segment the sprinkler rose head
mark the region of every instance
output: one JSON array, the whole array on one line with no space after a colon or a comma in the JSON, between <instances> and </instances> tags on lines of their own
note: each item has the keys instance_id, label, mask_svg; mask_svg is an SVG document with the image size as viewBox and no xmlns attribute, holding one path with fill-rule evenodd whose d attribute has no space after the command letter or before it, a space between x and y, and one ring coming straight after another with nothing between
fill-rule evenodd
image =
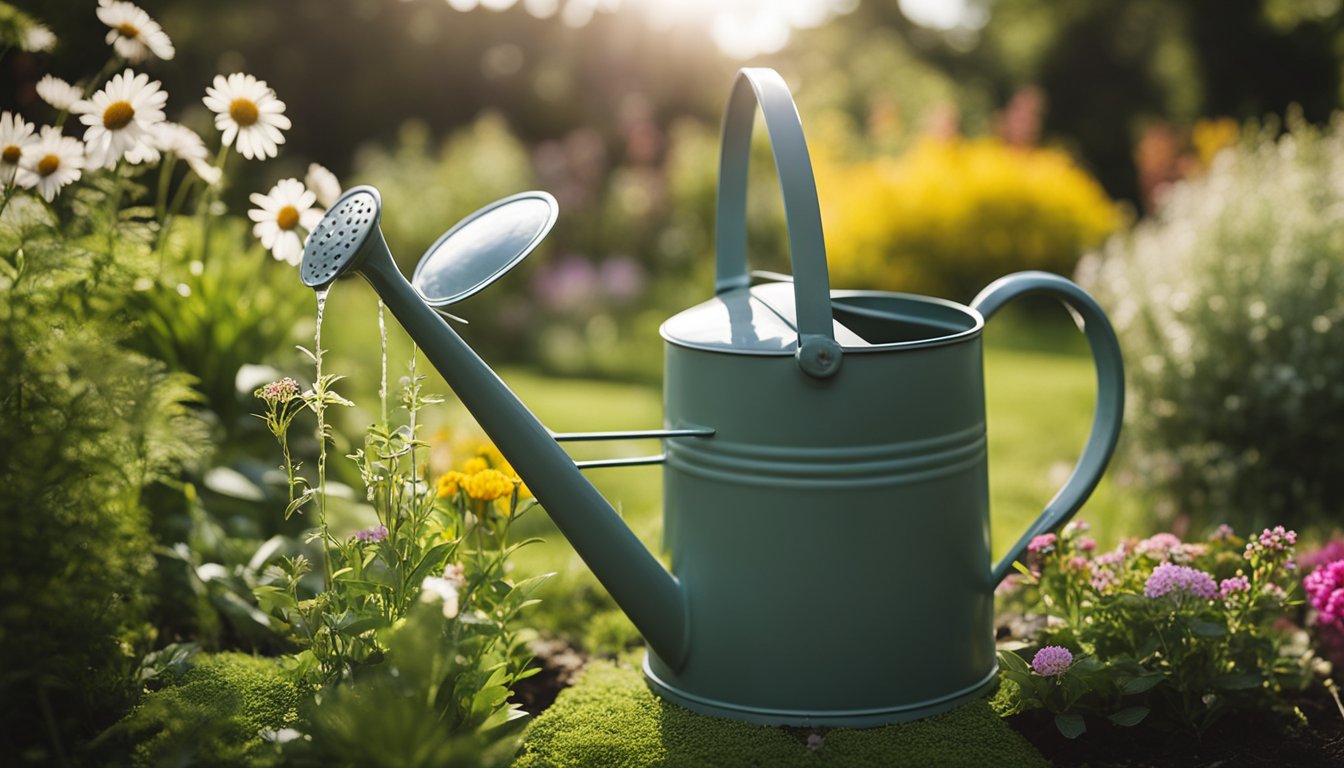
<instances>
[{"instance_id":1,"label":"sprinkler rose head","mask_svg":"<svg viewBox=\"0 0 1344 768\"><path fill-rule=\"evenodd\" d=\"M377 190L370 186L357 186L346 191L331 207L310 234L304 249L300 270L302 282L312 288L322 288L337 279L351 273L371 248L387 249L379 229L381 198Z\"/></svg>"}]
</instances>

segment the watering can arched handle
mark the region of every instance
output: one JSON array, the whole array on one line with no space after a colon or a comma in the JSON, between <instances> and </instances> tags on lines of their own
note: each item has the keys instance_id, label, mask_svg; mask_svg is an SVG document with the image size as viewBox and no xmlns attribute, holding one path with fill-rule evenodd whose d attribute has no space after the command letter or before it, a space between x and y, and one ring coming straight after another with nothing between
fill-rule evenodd
<instances>
[{"instance_id":1,"label":"watering can arched handle","mask_svg":"<svg viewBox=\"0 0 1344 768\"><path fill-rule=\"evenodd\" d=\"M1060 299L1074 314L1087 338L1094 358L1097 377L1096 408L1088 440L1077 465L1064 485L1047 505L1042 513L991 571L992 584L997 584L1011 571L1013 562L1021 556L1034 537L1056 528L1074 515L1095 489L1114 451L1122 425L1125 395L1123 360L1116 335L1103 311L1093 298L1077 285L1061 276L1039 271L1030 271L1008 275L990 284L973 301L971 306L988 319L1009 301L1024 294L1045 293Z\"/></svg>"},{"instance_id":2,"label":"watering can arched handle","mask_svg":"<svg viewBox=\"0 0 1344 768\"><path fill-rule=\"evenodd\" d=\"M828 273L818 199L809 155L796 106L784 80L775 70L767 68L742 68L735 80L723 123L716 219L716 294L748 286L746 208L751 138L757 104L763 114L783 195L792 267L798 335L797 359L802 370L814 377L827 378L839 370L842 352L834 337Z\"/></svg>"}]
</instances>

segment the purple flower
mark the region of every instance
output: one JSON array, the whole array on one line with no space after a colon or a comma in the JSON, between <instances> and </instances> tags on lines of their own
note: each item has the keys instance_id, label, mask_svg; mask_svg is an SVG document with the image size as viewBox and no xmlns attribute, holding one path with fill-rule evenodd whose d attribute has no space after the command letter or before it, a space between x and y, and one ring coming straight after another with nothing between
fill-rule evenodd
<instances>
[{"instance_id":1,"label":"purple flower","mask_svg":"<svg viewBox=\"0 0 1344 768\"><path fill-rule=\"evenodd\" d=\"M1239 575L1228 579L1223 579L1220 583L1219 595L1223 600L1227 600L1232 594L1243 592L1248 592L1250 588L1249 581L1246 576Z\"/></svg>"},{"instance_id":2,"label":"purple flower","mask_svg":"<svg viewBox=\"0 0 1344 768\"><path fill-rule=\"evenodd\" d=\"M1307 576L1303 582L1304 588L1311 603L1318 613L1318 623L1325 625L1344 624L1344 585L1344 560L1338 560L1319 567Z\"/></svg>"},{"instance_id":3,"label":"purple flower","mask_svg":"<svg viewBox=\"0 0 1344 768\"><path fill-rule=\"evenodd\" d=\"M1068 649L1058 646L1045 646L1038 651L1033 658L1031 664L1033 671L1042 676L1056 676L1066 671L1073 662L1073 655Z\"/></svg>"},{"instance_id":4,"label":"purple flower","mask_svg":"<svg viewBox=\"0 0 1344 768\"><path fill-rule=\"evenodd\" d=\"M1209 574L1195 568L1167 563L1161 563L1146 580L1144 595L1152 600L1169 595L1179 596L1189 596L1204 599L1213 599L1218 593L1218 586Z\"/></svg>"},{"instance_id":5,"label":"purple flower","mask_svg":"<svg viewBox=\"0 0 1344 768\"><path fill-rule=\"evenodd\" d=\"M1224 523L1219 525L1218 527L1210 537L1210 541L1231 541L1235 536L1235 530L1229 525Z\"/></svg>"},{"instance_id":6,"label":"purple flower","mask_svg":"<svg viewBox=\"0 0 1344 768\"><path fill-rule=\"evenodd\" d=\"M1057 540L1056 534L1052 533L1046 533L1033 538L1028 545L1027 551L1031 553L1043 554L1054 551Z\"/></svg>"},{"instance_id":7,"label":"purple flower","mask_svg":"<svg viewBox=\"0 0 1344 768\"><path fill-rule=\"evenodd\" d=\"M380 542L386 539L389 533L388 529L382 524L361 530L355 533L355 538L361 542L370 543Z\"/></svg>"}]
</instances>

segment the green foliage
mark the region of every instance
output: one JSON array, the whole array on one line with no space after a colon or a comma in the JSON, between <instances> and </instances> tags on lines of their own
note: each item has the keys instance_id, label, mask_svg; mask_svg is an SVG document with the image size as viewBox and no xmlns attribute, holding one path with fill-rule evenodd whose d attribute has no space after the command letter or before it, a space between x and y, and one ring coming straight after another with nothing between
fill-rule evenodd
<instances>
[{"instance_id":1,"label":"green foliage","mask_svg":"<svg viewBox=\"0 0 1344 768\"><path fill-rule=\"evenodd\" d=\"M0 509L4 509L6 532L0 543L5 575L0 578L0 655L11 661L0 680L0 739L10 753L41 762L70 751L72 741L126 704L130 659L149 642L147 580L155 568L147 513L141 503L142 490L205 453L205 431L186 405L196 400L186 376L166 372L163 365L125 348L130 319L126 297L134 284L152 274L149 227L141 220L121 216L115 201L135 195L140 188L130 179L111 172L98 174L51 206L21 192L6 190L0 220Z\"/></svg>"},{"instance_id":2,"label":"green foliage","mask_svg":"<svg viewBox=\"0 0 1344 768\"><path fill-rule=\"evenodd\" d=\"M484 670L468 662L458 652L472 652L454 640L459 622L447 621L437 606L418 605L393 627L380 632L380 641L387 649L385 662L361 669L353 681L329 687L305 712L304 737L286 743L286 763L296 765L404 768L448 768L456 766L479 768L506 764L517 748L516 728L505 702L509 694L506 669Z\"/></svg>"},{"instance_id":3,"label":"green foliage","mask_svg":"<svg viewBox=\"0 0 1344 768\"><path fill-rule=\"evenodd\" d=\"M1338 511L1344 480L1336 459L1344 450L1344 300L1344 192L1337 181L1344 172L1344 119L1321 131L1291 120L1289 132L1276 140L1273 128L1251 132L1240 146L1219 156L1206 176L1172 187L1156 217L1110 245L1101 259L1079 275L1107 308L1125 351L1132 395L1127 424L1130 464L1144 484L1163 498L1165 516L1188 515L1197 527L1226 519L1241 528L1261 528L1275 521L1297 524L1326 520Z\"/></svg>"},{"instance_id":4,"label":"green foliage","mask_svg":"<svg viewBox=\"0 0 1344 768\"><path fill-rule=\"evenodd\" d=\"M135 710L97 739L96 754L105 765L141 768L184 765L209 766L253 766L280 765L279 752L273 744L274 733L296 725L299 709L308 698L308 690L292 681L278 660L233 653L198 656L185 672L168 676L168 686L148 693Z\"/></svg>"},{"instance_id":5,"label":"green foliage","mask_svg":"<svg viewBox=\"0 0 1344 768\"><path fill-rule=\"evenodd\" d=\"M1088 719L1104 718L1121 727L1147 723L1158 729L1203 731L1230 711L1266 712L1294 716L1286 696L1310 683L1312 654L1305 648L1305 634L1286 626L1298 579L1291 564L1295 534L1278 527L1246 542L1225 526L1204 542L1184 543L1166 532L1141 541L1128 540L1114 551L1093 557L1095 542L1082 534L1083 525L1071 524L1060 535L1046 534L1033 540L1021 580L1030 587L1017 598L1032 606L1037 598L1049 619L1033 642L1032 648L1054 647L1048 651L1037 651L1031 666L1013 650L1002 650L999 655L1004 685L995 704L1006 715L1039 708L1054 713L1063 735L1074 739L1086 730ZM1051 667L1042 659L1066 653L1067 668Z\"/></svg>"},{"instance_id":6,"label":"green foliage","mask_svg":"<svg viewBox=\"0 0 1344 768\"><path fill-rule=\"evenodd\" d=\"M591 662L574 686L561 693L555 704L528 726L516 768L584 768L598 765L616 768L697 766L847 766L852 767L1001 765L1006 766L1042 766L1047 764L1033 747L1004 723L982 699L942 715L907 724L868 729L840 729L824 732L819 748L811 749L790 731L700 715L658 699L649 691L638 672L626 666L597 661Z\"/></svg>"}]
</instances>

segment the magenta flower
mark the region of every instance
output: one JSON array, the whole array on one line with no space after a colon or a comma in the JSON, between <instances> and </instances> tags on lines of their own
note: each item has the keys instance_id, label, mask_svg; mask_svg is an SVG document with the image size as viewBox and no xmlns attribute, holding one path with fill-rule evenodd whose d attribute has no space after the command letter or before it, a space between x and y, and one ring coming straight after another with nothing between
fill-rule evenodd
<instances>
[{"instance_id":1,"label":"magenta flower","mask_svg":"<svg viewBox=\"0 0 1344 768\"><path fill-rule=\"evenodd\" d=\"M1053 552L1057 541L1057 536L1053 533L1046 533L1033 538L1028 545L1027 550L1029 553L1042 554Z\"/></svg>"},{"instance_id":2,"label":"magenta flower","mask_svg":"<svg viewBox=\"0 0 1344 768\"><path fill-rule=\"evenodd\" d=\"M1335 625L1344 624L1344 585L1344 560L1338 560L1319 567L1307 576L1303 582L1304 588L1311 603L1318 613L1318 623L1325 625Z\"/></svg>"},{"instance_id":3,"label":"magenta flower","mask_svg":"<svg viewBox=\"0 0 1344 768\"><path fill-rule=\"evenodd\" d=\"M373 543L380 542L386 539L389 533L388 529L382 524L361 530L355 533L355 538L360 541L366 543Z\"/></svg>"},{"instance_id":4,"label":"magenta flower","mask_svg":"<svg viewBox=\"0 0 1344 768\"><path fill-rule=\"evenodd\" d=\"M1220 582L1219 597L1224 600L1230 599L1228 598L1237 593L1248 592L1250 588L1249 579L1245 576L1239 575L1228 579L1224 579Z\"/></svg>"},{"instance_id":5,"label":"magenta flower","mask_svg":"<svg viewBox=\"0 0 1344 768\"><path fill-rule=\"evenodd\" d=\"M1096 540L1089 536L1081 536L1076 539L1075 545L1076 549L1081 552L1091 552L1095 550L1097 546Z\"/></svg>"},{"instance_id":6,"label":"magenta flower","mask_svg":"<svg viewBox=\"0 0 1344 768\"><path fill-rule=\"evenodd\" d=\"M1169 595L1180 596L1189 596L1204 599L1213 599L1218 593L1218 586L1209 574L1195 568L1167 563L1161 563L1146 580L1144 591L1145 596L1151 599L1156 599Z\"/></svg>"},{"instance_id":7,"label":"magenta flower","mask_svg":"<svg viewBox=\"0 0 1344 768\"><path fill-rule=\"evenodd\" d=\"M1332 538L1325 546L1320 549L1300 555L1298 559L1300 565L1304 570L1311 571L1322 565L1339 560L1344 560L1344 540L1337 538Z\"/></svg>"},{"instance_id":8,"label":"magenta flower","mask_svg":"<svg viewBox=\"0 0 1344 768\"><path fill-rule=\"evenodd\" d=\"M1073 662L1073 655L1068 649L1058 646L1044 646L1034 656L1031 663L1032 670L1042 676L1055 676L1061 674L1068 669Z\"/></svg>"}]
</instances>

